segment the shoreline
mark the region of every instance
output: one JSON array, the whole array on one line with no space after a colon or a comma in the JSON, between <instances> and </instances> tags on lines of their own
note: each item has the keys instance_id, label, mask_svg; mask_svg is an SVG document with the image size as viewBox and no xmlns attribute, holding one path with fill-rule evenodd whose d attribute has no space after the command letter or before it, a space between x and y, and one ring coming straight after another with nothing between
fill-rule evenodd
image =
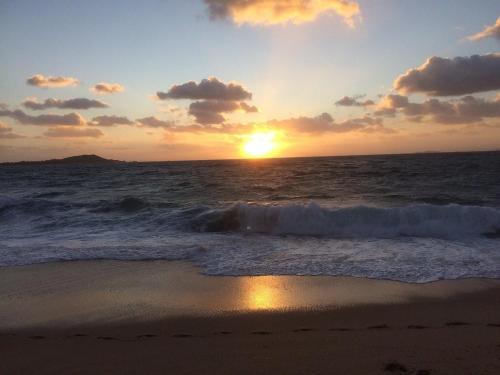
<instances>
[{"instance_id":1,"label":"shoreline","mask_svg":"<svg viewBox=\"0 0 500 375\"><path fill-rule=\"evenodd\" d=\"M155 260L151 261L136 261L92 260L47 263L0 268L0 276L3 281L0 285L0 330L47 326L60 327L105 321L109 323L130 321L143 322L181 316L199 317L260 312L284 312L339 309L352 306L398 304L458 297L465 294L479 292L500 287L500 279L474 278L436 281L425 283L409 283L389 280L352 277L320 276L208 276L199 272L199 268L187 262Z\"/></svg>"},{"instance_id":2,"label":"shoreline","mask_svg":"<svg viewBox=\"0 0 500 375\"><path fill-rule=\"evenodd\" d=\"M5 268L0 269L0 353L0 374L50 374L61 373L84 374L193 374L197 373L244 374L472 374L498 374L500 367L500 280L482 279L451 280L422 284L411 284L380 280L326 277L322 276L222 277L200 275L195 267L181 262L156 261L152 262L81 261L74 262Z\"/></svg>"}]
</instances>

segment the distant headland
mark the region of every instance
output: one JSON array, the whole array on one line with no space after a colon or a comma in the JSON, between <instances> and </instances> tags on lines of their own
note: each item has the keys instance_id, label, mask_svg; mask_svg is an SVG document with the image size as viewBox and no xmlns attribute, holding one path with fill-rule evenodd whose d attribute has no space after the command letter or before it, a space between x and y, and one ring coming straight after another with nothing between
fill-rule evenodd
<instances>
[{"instance_id":1,"label":"distant headland","mask_svg":"<svg viewBox=\"0 0 500 375\"><path fill-rule=\"evenodd\" d=\"M0 165L44 165L65 164L63 165L72 164L87 164L96 165L118 163L125 163L122 161L114 160L110 159L106 159L94 154L88 155L80 155L59 159L54 159L38 161L28 161L12 162L0 163Z\"/></svg>"}]
</instances>

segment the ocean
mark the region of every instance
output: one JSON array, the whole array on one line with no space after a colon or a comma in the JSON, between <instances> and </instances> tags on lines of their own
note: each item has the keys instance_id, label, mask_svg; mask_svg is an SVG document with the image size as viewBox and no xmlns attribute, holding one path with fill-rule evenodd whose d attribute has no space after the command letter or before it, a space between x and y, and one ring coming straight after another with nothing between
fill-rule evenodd
<instances>
[{"instance_id":1,"label":"ocean","mask_svg":"<svg viewBox=\"0 0 500 375\"><path fill-rule=\"evenodd\" d=\"M475 277L500 278L500 152L397 155L181 162L125 163L94 165L6 165L0 167L0 266L93 259L140 260L166 259L193 262L207 275L327 275L377 278L413 282Z\"/></svg>"}]
</instances>

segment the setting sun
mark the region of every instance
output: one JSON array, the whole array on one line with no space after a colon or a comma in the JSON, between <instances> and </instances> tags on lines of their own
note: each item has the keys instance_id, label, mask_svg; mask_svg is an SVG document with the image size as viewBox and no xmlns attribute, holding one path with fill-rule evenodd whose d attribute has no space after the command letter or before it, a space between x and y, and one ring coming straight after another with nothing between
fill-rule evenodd
<instances>
[{"instance_id":1,"label":"setting sun","mask_svg":"<svg viewBox=\"0 0 500 375\"><path fill-rule=\"evenodd\" d=\"M269 155L276 147L275 136L275 132L258 132L250 135L245 143L243 147L243 151L246 156L255 158L262 157Z\"/></svg>"}]
</instances>

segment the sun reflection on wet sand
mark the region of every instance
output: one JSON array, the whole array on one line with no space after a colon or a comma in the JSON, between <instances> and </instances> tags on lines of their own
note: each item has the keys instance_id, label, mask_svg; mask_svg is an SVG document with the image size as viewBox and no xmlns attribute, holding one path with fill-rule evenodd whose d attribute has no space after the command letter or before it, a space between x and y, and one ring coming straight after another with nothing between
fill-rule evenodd
<instances>
[{"instance_id":1,"label":"sun reflection on wet sand","mask_svg":"<svg viewBox=\"0 0 500 375\"><path fill-rule=\"evenodd\" d=\"M171 316L209 316L220 313L280 310L335 308L360 304L396 303L422 298L441 298L463 293L469 293L499 285L498 280L468 279L422 284L411 284L382 280L320 276L303 277L297 276L256 276L222 277L201 275L195 266L186 263L162 261L148 262L91 261L85 262L51 263L19 267L6 267L1 270L0 296L16 295L16 299L0 298L0 328L30 326L37 324L72 324L76 321L81 323L101 321L156 320ZM38 280L45 280L42 286Z\"/></svg>"},{"instance_id":2,"label":"sun reflection on wet sand","mask_svg":"<svg viewBox=\"0 0 500 375\"><path fill-rule=\"evenodd\" d=\"M264 276L260 277L244 278L242 285L242 293L247 296L243 300L246 308L252 310L265 310L282 308L285 304L285 303L282 293L282 286L279 280L272 276Z\"/></svg>"},{"instance_id":3,"label":"sun reflection on wet sand","mask_svg":"<svg viewBox=\"0 0 500 375\"><path fill-rule=\"evenodd\" d=\"M285 309L291 303L289 294L287 294L287 284L284 279L276 276L256 276L254 277L247 277L241 278L239 284L241 296L240 303L240 310L268 310Z\"/></svg>"}]
</instances>

